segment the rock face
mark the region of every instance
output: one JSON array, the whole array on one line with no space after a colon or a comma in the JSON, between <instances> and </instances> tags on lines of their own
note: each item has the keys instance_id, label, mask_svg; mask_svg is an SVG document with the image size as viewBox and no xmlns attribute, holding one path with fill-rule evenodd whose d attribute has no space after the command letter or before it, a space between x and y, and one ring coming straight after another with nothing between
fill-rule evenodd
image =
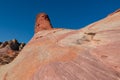
<instances>
[{"instance_id":1,"label":"rock face","mask_svg":"<svg viewBox=\"0 0 120 80\"><path fill-rule=\"evenodd\" d=\"M42 30L38 31L24 48L17 57L14 61L7 65L3 66L0 67L0 80L120 80L120 29L120 11L117 11L117 12L113 14L106 17L106 18L92 24L82 29L78 30L62 29Z\"/></svg>"},{"instance_id":2,"label":"rock face","mask_svg":"<svg viewBox=\"0 0 120 80\"><path fill-rule=\"evenodd\" d=\"M15 39L12 40L3 42L4 43L0 42L0 65L4 65L9 63L14 60L14 59L19 53L25 45L25 43L20 43Z\"/></svg>"},{"instance_id":3,"label":"rock face","mask_svg":"<svg viewBox=\"0 0 120 80\"><path fill-rule=\"evenodd\" d=\"M42 30L47 30L52 29L52 24L51 26L50 20L47 14L45 13L41 13L37 15L35 26L35 33L36 33Z\"/></svg>"}]
</instances>

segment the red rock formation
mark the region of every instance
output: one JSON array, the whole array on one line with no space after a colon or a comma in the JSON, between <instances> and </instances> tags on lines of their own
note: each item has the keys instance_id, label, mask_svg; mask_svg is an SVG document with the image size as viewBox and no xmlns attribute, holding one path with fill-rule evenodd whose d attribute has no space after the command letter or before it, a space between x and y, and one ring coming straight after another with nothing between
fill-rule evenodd
<instances>
[{"instance_id":1,"label":"red rock formation","mask_svg":"<svg viewBox=\"0 0 120 80\"><path fill-rule=\"evenodd\" d=\"M19 54L23 47L24 47L25 43L20 43L15 39L12 40L3 42L0 42L0 66L3 65L8 64L12 61L13 61L15 57Z\"/></svg>"},{"instance_id":2,"label":"red rock formation","mask_svg":"<svg viewBox=\"0 0 120 80\"><path fill-rule=\"evenodd\" d=\"M52 29L52 24L51 26L50 20L47 14L43 13L41 13L37 15L35 26L35 33L36 33L42 30L47 30Z\"/></svg>"},{"instance_id":3,"label":"red rock formation","mask_svg":"<svg viewBox=\"0 0 120 80\"><path fill-rule=\"evenodd\" d=\"M0 80L120 80L120 47L120 17L120 12L118 12L106 18L92 24L80 30L57 29L50 30L46 30L38 31L24 48L15 60L11 63L5 66L1 66L0 69Z\"/></svg>"}]
</instances>

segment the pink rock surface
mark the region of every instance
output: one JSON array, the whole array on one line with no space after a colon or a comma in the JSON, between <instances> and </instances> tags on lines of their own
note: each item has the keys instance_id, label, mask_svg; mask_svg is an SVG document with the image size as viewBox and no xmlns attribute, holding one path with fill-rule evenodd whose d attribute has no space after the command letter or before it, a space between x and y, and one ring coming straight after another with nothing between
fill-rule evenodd
<instances>
[{"instance_id":1,"label":"pink rock surface","mask_svg":"<svg viewBox=\"0 0 120 80\"><path fill-rule=\"evenodd\" d=\"M120 80L120 37L120 13L118 10L117 12L107 17L106 18L92 24L80 30L59 29L46 30L42 30L38 31L24 48L15 60L11 63L7 65L3 66L0 67L0 80Z\"/></svg>"}]
</instances>

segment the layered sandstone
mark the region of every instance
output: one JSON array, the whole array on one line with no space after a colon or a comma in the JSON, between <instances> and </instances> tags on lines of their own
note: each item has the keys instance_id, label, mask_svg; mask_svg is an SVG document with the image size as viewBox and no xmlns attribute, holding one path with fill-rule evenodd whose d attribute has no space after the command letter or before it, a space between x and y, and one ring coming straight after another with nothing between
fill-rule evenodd
<instances>
[{"instance_id":1,"label":"layered sandstone","mask_svg":"<svg viewBox=\"0 0 120 80\"><path fill-rule=\"evenodd\" d=\"M35 28L36 33L35 33L33 37L20 53L15 60L11 63L7 65L3 66L0 67L0 80L120 80L120 28L120 11L118 11L111 15L110 15L103 19L99 21L89 25L88 26L84 28L79 30L61 29L51 29L53 28L47 29L41 29Z\"/></svg>"}]
</instances>

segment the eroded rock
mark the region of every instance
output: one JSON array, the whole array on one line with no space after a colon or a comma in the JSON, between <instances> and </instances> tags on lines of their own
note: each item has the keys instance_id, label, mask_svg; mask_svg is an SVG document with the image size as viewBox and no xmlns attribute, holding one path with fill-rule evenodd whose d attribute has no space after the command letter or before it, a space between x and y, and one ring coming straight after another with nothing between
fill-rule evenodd
<instances>
[{"instance_id":1,"label":"eroded rock","mask_svg":"<svg viewBox=\"0 0 120 80\"><path fill-rule=\"evenodd\" d=\"M52 29L52 27L49 17L46 13L42 13L38 14L36 18L35 29L35 33L36 33L42 30L48 30Z\"/></svg>"},{"instance_id":2,"label":"eroded rock","mask_svg":"<svg viewBox=\"0 0 120 80\"><path fill-rule=\"evenodd\" d=\"M92 24L80 30L60 29L56 29L46 30L42 27L35 28L36 33L35 33L33 37L29 42L22 50L19 55L15 60L6 66L2 67L0 67L0 80L120 80L120 12L117 12L110 16L106 17L106 18ZM44 18L39 18L38 23L43 19ZM48 23L50 22L45 22Z\"/></svg>"},{"instance_id":3,"label":"eroded rock","mask_svg":"<svg viewBox=\"0 0 120 80\"><path fill-rule=\"evenodd\" d=\"M3 65L8 64L15 59L15 58L19 53L25 45L25 43L20 43L15 39L12 40L3 42L3 44L1 41L0 50L0 65Z\"/></svg>"}]
</instances>

